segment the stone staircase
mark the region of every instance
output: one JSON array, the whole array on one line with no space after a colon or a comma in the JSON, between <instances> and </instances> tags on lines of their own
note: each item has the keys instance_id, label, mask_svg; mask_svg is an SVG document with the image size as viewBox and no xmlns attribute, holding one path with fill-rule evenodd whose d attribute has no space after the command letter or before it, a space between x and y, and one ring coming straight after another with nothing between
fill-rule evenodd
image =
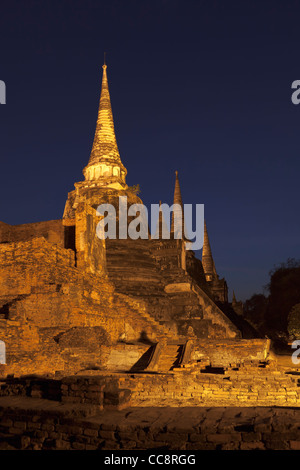
<instances>
[{"instance_id":1,"label":"stone staircase","mask_svg":"<svg viewBox=\"0 0 300 470\"><path fill-rule=\"evenodd\" d=\"M149 314L145 312L141 316L158 331L158 337L160 340L167 339L179 339L179 337L168 328L166 327L164 323L156 320Z\"/></svg>"},{"instance_id":2,"label":"stone staircase","mask_svg":"<svg viewBox=\"0 0 300 470\"><path fill-rule=\"evenodd\" d=\"M152 246L148 243L145 244L145 240L132 240L128 239L124 240L114 240L106 239L106 265L109 278L115 286L118 292L129 295L133 295L142 297L151 295L156 292L161 292L163 295L163 287L161 284L161 275L160 271L151 255L151 250Z\"/></svg>"},{"instance_id":3,"label":"stone staircase","mask_svg":"<svg viewBox=\"0 0 300 470\"><path fill-rule=\"evenodd\" d=\"M163 340L151 346L130 371L148 373L169 373L170 371L179 369L189 362L193 341L179 338L177 341L169 341Z\"/></svg>"},{"instance_id":4,"label":"stone staircase","mask_svg":"<svg viewBox=\"0 0 300 470\"><path fill-rule=\"evenodd\" d=\"M177 336L189 336L193 334L201 338L214 334L235 337L241 336L239 330L214 301L204 285L202 287L184 270L175 263L176 248L163 245L160 251L155 243L138 240L107 240L106 249L106 257L108 276L118 293L130 296L138 301L144 301L147 305L148 322L152 318L161 325L170 326L177 330ZM159 260L164 260L166 256L172 265L160 265ZM170 338L170 335L166 334L161 337Z\"/></svg>"},{"instance_id":5,"label":"stone staircase","mask_svg":"<svg viewBox=\"0 0 300 470\"><path fill-rule=\"evenodd\" d=\"M153 316L148 313L144 302L138 302L126 295L120 294L122 293L117 293L118 301L129 306L132 314L132 318L136 317L139 320L143 320L150 326L153 331L154 336L156 337L156 341L171 340L175 340L180 338L162 322L154 319Z\"/></svg>"},{"instance_id":6,"label":"stone staircase","mask_svg":"<svg viewBox=\"0 0 300 470\"><path fill-rule=\"evenodd\" d=\"M179 365L183 346L182 344L167 344L162 350L158 360L157 367L157 371L162 373L167 372L171 370L175 367Z\"/></svg>"}]
</instances>

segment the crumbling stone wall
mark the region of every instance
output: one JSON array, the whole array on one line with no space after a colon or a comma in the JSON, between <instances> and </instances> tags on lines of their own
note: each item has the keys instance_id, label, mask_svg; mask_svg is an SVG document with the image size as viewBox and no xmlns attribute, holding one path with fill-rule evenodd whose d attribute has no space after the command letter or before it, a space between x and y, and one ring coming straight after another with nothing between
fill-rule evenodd
<instances>
[{"instance_id":1,"label":"crumbling stone wall","mask_svg":"<svg viewBox=\"0 0 300 470\"><path fill-rule=\"evenodd\" d=\"M239 368L215 369L215 370L204 364L184 368L172 374L145 375L141 377L123 377L120 381L120 387L131 389L131 406L171 406L175 407L190 406L276 406L300 406L299 376L290 371L281 371L271 365L250 363Z\"/></svg>"},{"instance_id":2,"label":"crumbling stone wall","mask_svg":"<svg viewBox=\"0 0 300 470\"><path fill-rule=\"evenodd\" d=\"M239 368L229 367L223 370L213 369L202 364L182 368L170 373L146 374L147 373L132 374L92 371L84 371L73 376L53 377L34 377L8 378L0 380L0 396L27 396L52 400L58 400L64 403L92 405L98 410L107 409L122 409L126 407L162 407L233 406L239 407L262 406L300 407L299 373L295 374L293 370L289 369L282 370L274 364L266 363L249 362Z\"/></svg>"},{"instance_id":3,"label":"crumbling stone wall","mask_svg":"<svg viewBox=\"0 0 300 470\"><path fill-rule=\"evenodd\" d=\"M61 220L53 220L49 221L44 221L40 222L17 225L11 225L1 222L0 223L0 243L17 243L23 241L23 242L31 240L35 238L44 237L49 243L53 243L57 244L62 247L66 246L65 245L65 230Z\"/></svg>"},{"instance_id":4,"label":"crumbling stone wall","mask_svg":"<svg viewBox=\"0 0 300 470\"><path fill-rule=\"evenodd\" d=\"M5 398L0 399L0 415L1 449L14 450L93 450L148 450L147 455L155 454L154 449L165 451L179 450L183 451L206 450L300 450L299 410L278 408L232 408L228 407L210 408L201 407L180 409L176 408L128 409L116 412L107 412L90 416L86 408L77 409L77 413L70 406L57 403L47 404L45 400L17 399L11 402L7 408ZM181 457L181 463L185 462Z\"/></svg>"},{"instance_id":5,"label":"crumbling stone wall","mask_svg":"<svg viewBox=\"0 0 300 470\"><path fill-rule=\"evenodd\" d=\"M299 411L294 405L283 408L277 400L278 406L252 406L246 401L237 401L237 405L231 406L219 390L219 405L214 406L189 401L187 395L185 402L190 405L181 407L147 405L140 407L129 407L130 391L123 388L127 381L113 377L76 377L60 380L49 380L25 379L19 385L12 379L0 387L0 417L1 449L56 450L106 450L123 449L202 450L278 450L282 449L300 450ZM148 403L152 402L149 396ZM156 377L157 381L162 378Z\"/></svg>"},{"instance_id":6,"label":"crumbling stone wall","mask_svg":"<svg viewBox=\"0 0 300 470\"><path fill-rule=\"evenodd\" d=\"M114 288L104 276L87 272L75 266L75 254L73 250L67 250L48 242L43 238L23 242L8 244L0 244L0 280L1 284L0 305L0 339L6 342L7 350L7 373L43 373L63 370L71 372L95 364L100 368L108 354L101 347L115 344L122 339L128 341L138 341L142 338L155 341L157 336L167 334L163 327L148 317L146 308L142 301L131 299L127 296L116 294ZM103 328L104 335L92 352L89 346L63 347L61 333L65 333L75 327L84 328L87 339L93 337L93 328ZM77 333L82 337L82 330L77 329Z\"/></svg>"},{"instance_id":7,"label":"crumbling stone wall","mask_svg":"<svg viewBox=\"0 0 300 470\"><path fill-rule=\"evenodd\" d=\"M106 264L105 241L98 238L96 231L100 218L96 213L96 210L91 206L85 203L81 203L76 207L75 230L76 262L77 267L87 272L103 276L106 276Z\"/></svg>"},{"instance_id":8,"label":"crumbling stone wall","mask_svg":"<svg viewBox=\"0 0 300 470\"><path fill-rule=\"evenodd\" d=\"M202 339L197 341L193 340L193 347L190 359L191 362L204 361L208 361L212 367L224 367L244 364L250 361L267 361L270 352L271 342L267 339L253 339L249 340L243 339L221 339L217 340L211 339Z\"/></svg>"}]
</instances>

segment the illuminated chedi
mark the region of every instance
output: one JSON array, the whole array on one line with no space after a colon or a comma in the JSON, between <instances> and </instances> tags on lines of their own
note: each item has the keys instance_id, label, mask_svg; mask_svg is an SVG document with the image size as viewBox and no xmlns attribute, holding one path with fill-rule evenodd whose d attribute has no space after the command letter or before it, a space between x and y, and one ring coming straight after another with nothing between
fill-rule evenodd
<instances>
[{"instance_id":1,"label":"illuminated chedi","mask_svg":"<svg viewBox=\"0 0 300 470\"><path fill-rule=\"evenodd\" d=\"M225 311L227 307L227 284L217 276L206 235L202 263L191 250L186 249L187 237L175 238L174 219L178 208L183 208L178 172L175 179L174 202L176 206L169 239L156 238L140 239L111 239L101 240L95 235L99 219L97 207L106 202L118 207L120 196L126 196L128 205L142 202L135 190L126 184L127 171L121 160L115 132L107 78L107 67L104 63L100 101L95 134L89 161L83 170L84 180L74 184L75 188L68 195L62 219L18 226L13 226L0 222L0 278L1 282L0 309L0 340L5 341L7 348L7 373L51 372L64 369L72 373L93 362L100 368L116 367L108 359L119 351L119 341L142 343L134 354L126 355L126 349L122 349L123 367L130 367L149 346L149 342L172 341L181 345L193 338L240 338L242 333ZM75 344L80 344L80 353L72 353ZM33 339L27 342L27 331ZM184 228L184 216L182 211L182 228ZM160 213L159 228L163 221ZM213 265L212 280L209 276Z\"/></svg>"},{"instance_id":2,"label":"illuminated chedi","mask_svg":"<svg viewBox=\"0 0 300 470\"><path fill-rule=\"evenodd\" d=\"M63 216L64 226L75 226L75 217L77 206L83 203L87 204L95 209L101 204L111 203L118 210L120 196L127 196L128 204L143 203L137 195L126 183L127 170L121 160L115 133L113 116L107 77L107 65L103 64L103 71L100 99L94 139L88 164L83 168L84 181L74 183L75 189L68 194Z\"/></svg>"},{"instance_id":3,"label":"illuminated chedi","mask_svg":"<svg viewBox=\"0 0 300 470\"><path fill-rule=\"evenodd\" d=\"M133 407L170 407L257 406L300 406L300 394L298 381L288 368L276 364L277 359L270 349L270 340L255 338L255 332L247 330L241 307L234 294L232 305L227 303L227 281L218 277L205 224L202 261L190 250L186 250L187 237L176 240L174 222L177 209L183 207L178 175L176 171L174 198L175 209L170 239L155 238L143 239L101 240L96 236L97 208L102 202L117 204L119 196L127 196L129 205L141 201L126 183L126 169L121 161L115 134L107 81L106 66L104 64L101 95L95 136L89 161L83 171L85 180L75 183L75 189L68 194L63 219L16 226L0 223L0 376L11 375L2 381L1 413L5 412L2 437L10 442L20 440L21 447L68 449L143 449L141 440L150 441L150 448L165 447L192 450L207 444L209 449L229 444L228 424L224 428L218 417L218 429L213 420L211 432L207 426L201 434L194 432L204 420L187 413L188 432L176 431L168 412L166 424L172 429L165 441L160 422L156 431L143 411L142 421L133 432L131 415ZM239 418L232 444L251 446L253 441L271 433L252 432L263 428L241 421L235 407L229 419ZM109 423L109 432L103 425L109 414L100 411L129 407L131 411L118 420L119 412L108 419L117 419L116 426ZM158 234L164 230L164 217L159 211ZM17 408L13 411L7 399L17 398ZM123 425L130 414L128 433ZM288 433L291 444L296 442L294 434ZM47 419L45 426L40 424L44 415ZM87 423L92 415L92 425L90 430ZM34 398L44 398L37 405ZM184 228L184 214L180 211L182 222ZM182 447L186 439L188 447Z\"/></svg>"},{"instance_id":4,"label":"illuminated chedi","mask_svg":"<svg viewBox=\"0 0 300 470\"><path fill-rule=\"evenodd\" d=\"M108 188L123 189L127 189L126 178L127 171L121 161L119 151L115 134L113 117L107 78L107 65L103 64L103 70L102 85L96 129L90 159L88 165L84 168L83 172L86 182L92 185L99 185Z\"/></svg>"}]
</instances>

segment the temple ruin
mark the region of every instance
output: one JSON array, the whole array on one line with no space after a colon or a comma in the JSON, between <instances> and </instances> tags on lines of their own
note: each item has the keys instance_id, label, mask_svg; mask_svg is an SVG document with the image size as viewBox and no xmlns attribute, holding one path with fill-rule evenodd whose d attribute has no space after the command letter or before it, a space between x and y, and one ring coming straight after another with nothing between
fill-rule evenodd
<instances>
[{"instance_id":1,"label":"temple ruin","mask_svg":"<svg viewBox=\"0 0 300 470\"><path fill-rule=\"evenodd\" d=\"M126 196L129 204L143 204L135 189L126 184L127 171L121 160L115 133L107 76L107 66L103 65L102 87L95 136L89 161L83 170L84 180L75 183L75 189L68 193L62 219L13 226L0 221L0 375L0 397L13 399L17 396L37 398L59 402L64 406L76 405L93 413L108 409L121 410L126 407L245 406L300 406L300 392L297 375L298 369L290 364L282 365L272 351L270 339L259 338L253 327L243 319L242 304L235 299L229 303L227 282L217 274L206 225L201 261L192 250L186 250L186 238L177 239L171 234L170 239L155 238L143 239L100 239L95 235L99 218L96 207L107 202L117 207L120 196ZM175 172L174 204L183 207L179 175ZM106 448L119 448L120 443L111 436Z\"/></svg>"}]
</instances>

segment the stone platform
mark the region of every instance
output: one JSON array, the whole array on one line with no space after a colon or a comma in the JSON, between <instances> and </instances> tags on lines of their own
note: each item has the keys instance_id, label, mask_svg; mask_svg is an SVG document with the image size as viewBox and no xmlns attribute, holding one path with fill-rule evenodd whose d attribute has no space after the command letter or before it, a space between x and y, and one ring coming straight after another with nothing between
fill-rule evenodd
<instances>
[{"instance_id":1,"label":"stone platform","mask_svg":"<svg viewBox=\"0 0 300 470\"><path fill-rule=\"evenodd\" d=\"M0 450L129 450L227 450L300 450L300 408L254 407L185 407L145 408L130 407L120 411L116 410L97 411L89 405L62 404L61 402L25 397L0 397Z\"/></svg>"}]
</instances>

